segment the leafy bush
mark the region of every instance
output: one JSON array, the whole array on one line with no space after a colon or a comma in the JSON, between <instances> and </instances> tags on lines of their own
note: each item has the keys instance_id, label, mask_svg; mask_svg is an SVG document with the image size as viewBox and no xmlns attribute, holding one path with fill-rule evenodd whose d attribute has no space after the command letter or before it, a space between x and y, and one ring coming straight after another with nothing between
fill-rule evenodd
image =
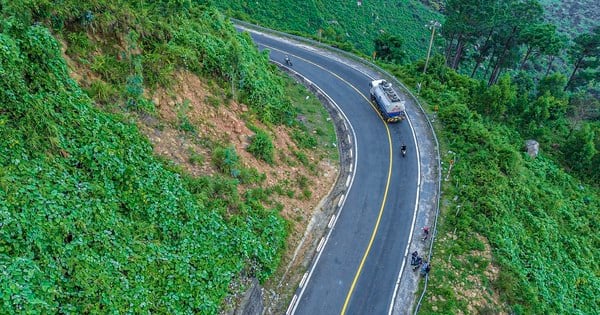
<instances>
[{"instance_id":1,"label":"leafy bush","mask_svg":"<svg viewBox=\"0 0 600 315\"><path fill-rule=\"evenodd\" d=\"M225 148L220 147L215 149L213 152L213 162L218 169L225 174L235 177L239 176L239 158L234 146L229 146Z\"/></svg>"},{"instance_id":2,"label":"leafy bush","mask_svg":"<svg viewBox=\"0 0 600 315\"><path fill-rule=\"evenodd\" d=\"M252 153L256 157L270 164L273 164L274 154L274 147L270 136L263 130L258 129L254 131L257 133L251 138L249 146L247 148L248 152Z\"/></svg>"}]
</instances>

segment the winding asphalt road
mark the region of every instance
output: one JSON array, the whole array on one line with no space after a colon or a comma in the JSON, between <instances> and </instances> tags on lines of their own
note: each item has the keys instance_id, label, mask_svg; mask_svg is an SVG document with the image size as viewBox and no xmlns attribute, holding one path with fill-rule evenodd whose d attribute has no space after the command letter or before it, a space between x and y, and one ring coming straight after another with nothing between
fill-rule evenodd
<instances>
[{"instance_id":1,"label":"winding asphalt road","mask_svg":"<svg viewBox=\"0 0 600 315\"><path fill-rule=\"evenodd\" d=\"M319 251L317 262L311 267L308 278L289 311L294 314L387 314L391 312L396 283L402 268L407 245L414 221L416 207L419 174L417 147L410 121L406 120L397 124L385 124L369 100L369 82L375 79L337 59L332 59L314 50L274 37L252 32L251 36L261 49L269 49L271 60L283 63L284 55L289 55L293 63L293 70L312 81L331 98L344 113L354 132L355 149L352 153L356 162L352 180L341 210L323 248ZM399 148L403 142L409 147L406 157L401 156Z\"/></svg>"}]
</instances>

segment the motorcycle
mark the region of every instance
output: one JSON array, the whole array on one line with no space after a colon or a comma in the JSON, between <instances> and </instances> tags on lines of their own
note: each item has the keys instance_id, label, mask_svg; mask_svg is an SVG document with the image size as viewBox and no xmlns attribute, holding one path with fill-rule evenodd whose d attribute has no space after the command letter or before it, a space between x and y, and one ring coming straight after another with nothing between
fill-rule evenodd
<instances>
[{"instance_id":1,"label":"motorcycle","mask_svg":"<svg viewBox=\"0 0 600 315\"><path fill-rule=\"evenodd\" d=\"M404 144L401 148L401 152L403 159L406 155L406 150L407 150L405 145Z\"/></svg>"},{"instance_id":2,"label":"motorcycle","mask_svg":"<svg viewBox=\"0 0 600 315\"><path fill-rule=\"evenodd\" d=\"M285 56L284 61L285 65L286 65L290 67L292 66L292 63L289 57L287 56Z\"/></svg>"}]
</instances>

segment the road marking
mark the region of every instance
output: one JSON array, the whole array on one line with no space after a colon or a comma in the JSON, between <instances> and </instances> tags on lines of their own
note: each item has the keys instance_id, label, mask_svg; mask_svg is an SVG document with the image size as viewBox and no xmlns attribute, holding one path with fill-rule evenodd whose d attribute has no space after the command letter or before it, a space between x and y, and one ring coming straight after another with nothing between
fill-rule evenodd
<instances>
[{"instance_id":1,"label":"road marking","mask_svg":"<svg viewBox=\"0 0 600 315\"><path fill-rule=\"evenodd\" d=\"M348 187L351 179L351 175L348 175L348 176L345 186Z\"/></svg>"},{"instance_id":2,"label":"road marking","mask_svg":"<svg viewBox=\"0 0 600 315\"><path fill-rule=\"evenodd\" d=\"M351 144L351 139L349 134L347 135L348 143Z\"/></svg>"},{"instance_id":3,"label":"road marking","mask_svg":"<svg viewBox=\"0 0 600 315\"><path fill-rule=\"evenodd\" d=\"M286 315L289 314L290 314L291 310L292 307L294 306L297 299L297 295L295 294L293 297L291 302L286 312Z\"/></svg>"},{"instance_id":4,"label":"road marking","mask_svg":"<svg viewBox=\"0 0 600 315\"><path fill-rule=\"evenodd\" d=\"M349 153L350 158L354 157L353 156L352 151L350 148Z\"/></svg>"},{"instance_id":5,"label":"road marking","mask_svg":"<svg viewBox=\"0 0 600 315\"><path fill-rule=\"evenodd\" d=\"M417 171L417 182L416 199L415 206L413 210L413 215L409 237L405 251L404 258L399 271L392 298L388 311L388 315L392 315L394 306L401 280L403 271L405 267L412 238L414 231L417 215L419 205L419 201L421 181L421 173L420 152L414 129L407 113L407 121L409 122L413 136L414 144L416 149L417 163L418 166Z\"/></svg>"},{"instance_id":6,"label":"road marking","mask_svg":"<svg viewBox=\"0 0 600 315\"><path fill-rule=\"evenodd\" d=\"M336 215L334 214L333 214L328 224L328 228L331 228L332 227L334 222L335 222Z\"/></svg>"},{"instance_id":7,"label":"road marking","mask_svg":"<svg viewBox=\"0 0 600 315\"><path fill-rule=\"evenodd\" d=\"M321 252L320 251L322 248L324 244L325 240L325 238L321 238L321 239L317 248L317 252Z\"/></svg>"},{"instance_id":8,"label":"road marking","mask_svg":"<svg viewBox=\"0 0 600 315\"><path fill-rule=\"evenodd\" d=\"M343 194L342 194L338 203L338 207L340 207L344 199L345 195Z\"/></svg>"},{"instance_id":9,"label":"road marking","mask_svg":"<svg viewBox=\"0 0 600 315\"><path fill-rule=\"evenodd\" d=\"M382 116L374 107L374 106L364 95L360 94L377 112L386 129L388 139L389 149L389 162L388 173L382 202L379 211L376 222L371 235L368 245L362 258L344 302L342 310L340 314L343 315L345 314L351 298L355 287L364 266L366 260L369 254L373 243L376 236L383 213L391 180L392 167L393 155L393 149L390 131L388 125L384 120Z\"/></svg>"},{"instance_id":10,"label":"road marking","mask_svg":"<svg viewBox=\"0 0 600 315\"><path fill-rule=\"evenodd\" d=\"M306 280L308 276L308 272L305 272L299 285L299 287L303 287Z\"/></svg>"}]
</instances>

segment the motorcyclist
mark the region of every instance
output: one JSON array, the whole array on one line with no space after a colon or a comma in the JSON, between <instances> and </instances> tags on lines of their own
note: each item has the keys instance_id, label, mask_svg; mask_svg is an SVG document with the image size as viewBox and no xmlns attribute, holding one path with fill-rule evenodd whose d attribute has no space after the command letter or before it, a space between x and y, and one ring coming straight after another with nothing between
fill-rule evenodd
<instances>
[{"instance_id":1,"label":"motorcyclist","mask_svg":"<svg viewBox=\"0 0 600 315\"><path fill-rule=\"evenodd\" d=\"M291 61L288 55L285 55L284 60L286 65L292 66L291 65Z\"/></svg>"},{"instance_id":2,"label":"motorcyclist","mask_svg":"<svg viewBox=\"0 0 600 315\"><path fill-rule=\"evenodd\" d=\"M402 144L401 148L401 152L403 156L405 156L407 148L408 147L404 144Z\"/></svg>"}]
</instances>

